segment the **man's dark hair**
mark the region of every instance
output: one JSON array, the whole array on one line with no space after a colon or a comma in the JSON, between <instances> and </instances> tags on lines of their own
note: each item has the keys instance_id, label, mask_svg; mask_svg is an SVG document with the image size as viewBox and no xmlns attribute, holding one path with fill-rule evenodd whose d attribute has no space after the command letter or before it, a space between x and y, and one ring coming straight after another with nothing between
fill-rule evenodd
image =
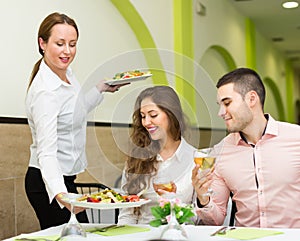
<instances>
[{"instance_id":1,"label":"man's dark hair","mask_svg":"<svg viewBox=\"0 0 300 241\"><path fill-rule=\"evenodd\" d=\"M264 108L265 96L265 88L263 83L260 77L254 70L247 68L238 68L226 74L222 77L219 80L216 86L218 89L222 86L231 83L235 84L234 85L234 90L240 94L244 100L245 95L250 91L255 91L258 95L261 103L262 109Z\"/></svg>"}]
</instances>

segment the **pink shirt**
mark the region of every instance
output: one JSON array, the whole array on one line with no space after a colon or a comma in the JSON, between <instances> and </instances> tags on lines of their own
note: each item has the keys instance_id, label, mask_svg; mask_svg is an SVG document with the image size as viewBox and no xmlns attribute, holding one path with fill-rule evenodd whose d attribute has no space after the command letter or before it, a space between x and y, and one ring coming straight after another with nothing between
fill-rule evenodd
<instances>
[{"instance_id":1,"label":"pink shirt","mask_svg":"<svg viewBox=\"0 0 300 241\"><path fill-rule=\"evenodd\" d=\"M267 228L279 227L284 228L300 228L300 126L298 125L275 121L270 115L265 133L253 148L242 139L239 133L233 133L224 138L215 148L218 154L216 167L212 187L216 194L211 199L210 203L203 208L197 208L197 212L203 223L211 225L222 225L226 214L227 204L230 192L234 192L233 199L237 204L236 222L236 226L247 226Z\"/></svg>"}]
</instances>

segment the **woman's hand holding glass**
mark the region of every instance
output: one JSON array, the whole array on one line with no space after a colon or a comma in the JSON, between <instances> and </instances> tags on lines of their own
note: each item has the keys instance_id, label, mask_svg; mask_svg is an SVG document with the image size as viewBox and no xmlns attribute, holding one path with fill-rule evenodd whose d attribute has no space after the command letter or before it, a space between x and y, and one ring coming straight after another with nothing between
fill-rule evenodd
<instances>
[{"instance_id":1,"label":"woman's hand holding glass","mask_svg":"<svg viewBox=\"0 0 300 241\"><path fill-rule=\"evenodd\" d=\"M165 176L161 176L159 177L154 177L153 180L153 187L156 192L161 196L164 198L169 199L170 205L170 217L168 221L168 225L163 229L161 234L160 236L161 240L178 240L183 241L188 240L188 237L186 232L182 226L178 223L175 213L175 209L174 208L177 188L175 183L170 179L170 177Z\"/></svg>"},{"instance_id":2,"label":"woman's hand holding glass","mask_svg":"<svg viewBox=\"0 0 300 241\"><path fill-rule=\"evenodd\" d=\"M163 177L154 177L153 180L153 187L156 193L161 196L166 195L173 194L171 193L175 194L177 189L176 184L171 180L167 177L165 176L161 176Z\"/></svg>"}]
</instances>

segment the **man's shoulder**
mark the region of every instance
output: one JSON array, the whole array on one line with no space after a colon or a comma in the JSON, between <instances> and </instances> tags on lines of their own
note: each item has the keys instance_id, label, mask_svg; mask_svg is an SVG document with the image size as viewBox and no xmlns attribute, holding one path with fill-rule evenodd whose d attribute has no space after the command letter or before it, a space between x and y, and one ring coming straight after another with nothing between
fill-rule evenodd
<instances>
[{"instance_id":1,"label":"man's shoulder","mask_svg":"<svg viewBox=\"0 0 300 241\"><path fill-rule=\"evenodd\" d=\"M286 128L300 130L300 125L293 123L285 122L281 121L277 121L278 125L284 127L282 128Z\"/></svg>"},{"instance_id":2,"label":"man's shoulder","mask_svg":"<svg viewBox=\"0 0 300 241\"><path fill-rule=\"evenodd\" d=\"M230 133L228 134L219 142L215 145L216 150L217 149L222 147L222 148L226 146L227 147L232 146L236 147L239 142L241 139L240 134L238 133Z\"/></svg>"},{"instance_id":3,"label":"man's shoulder","mask_svg":"<svg viewBox=\"0 0 300 241\"><path fill-rule=\"evenodd\" d=\"M284 128L293 130L297 130L300 131L300 126L297 124L284 121L276 120L270 115L269 116L269 121L272 125L273 122L273 125L277 125L279 129L280 128Z\"/></svg>"},{"instance_id":4,"label":"man's shoulder","mask_svg":"<svg viewBox=\"0 0 300 241\"><path fill-rule=\"evenodd\" d=\"M278 121L278 135L282 137L286 137L288 139L299 141L300 141L300 127L299 125L287 122L282 122Z\"/></svg>"}]
</instances>

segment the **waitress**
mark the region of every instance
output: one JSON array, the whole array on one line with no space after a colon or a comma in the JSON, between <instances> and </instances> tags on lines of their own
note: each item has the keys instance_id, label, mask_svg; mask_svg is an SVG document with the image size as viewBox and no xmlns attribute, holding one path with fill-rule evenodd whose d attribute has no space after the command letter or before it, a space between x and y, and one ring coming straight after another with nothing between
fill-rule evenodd
<instances>
[{"instance_id":1,"label":"waitress","mask_svg":"<svg viewBox=\"0 0 300 241\"><path fill-rule=\"evenodd\" d=\"M103 92L114 92L123 85L110 86L101 81L86 94L82 93L80 85L72 71L70 66L76 54L79 33L75 21L66 15L55 12L47 16L40 25L38 36L39 53L43 56L34 66L31 77L26 98L26 111L29 125L31 130L33 143L30 147L30 156L29 165L25 179L25 188L27 196L36 214L42 230L68 222L70 215L70 205L62 200L62 195L69 192L77 193L74 183L77 174L83 172L87 166L85 150L87 117L88 112L97 106L103 99ZM83 208L75 207L74 212L80 222L89 222Z\"/></svg>"}]
</instances>

